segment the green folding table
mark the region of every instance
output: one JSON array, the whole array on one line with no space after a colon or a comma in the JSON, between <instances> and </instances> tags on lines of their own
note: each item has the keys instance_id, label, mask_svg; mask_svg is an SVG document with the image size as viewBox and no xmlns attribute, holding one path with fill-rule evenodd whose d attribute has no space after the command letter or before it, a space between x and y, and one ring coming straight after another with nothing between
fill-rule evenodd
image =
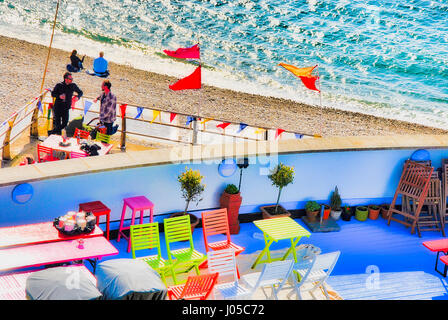
<instances>
[{"instance_id":1,"label":"green folding table","mask_svg":"<svg viewBox=\"0 0 448 320\"><path fill-rule=\"evenodd\" d=\"M309 237L312 234L308 231L290 217L279 217L277 218L267 219L254 221L254 224L264 233L265 247L259 255L251 268L253 269L260 263L270 262L278 260L285 260L292 251L295 263L297 260L295 246L303 236ZM271 258L269 248L275 240L276 243L280 240L286 240L290 238L291 245L283 257L275 259ZM267 256L267 260L261 260L265 255Z\"/></svg>"}]
</instances>

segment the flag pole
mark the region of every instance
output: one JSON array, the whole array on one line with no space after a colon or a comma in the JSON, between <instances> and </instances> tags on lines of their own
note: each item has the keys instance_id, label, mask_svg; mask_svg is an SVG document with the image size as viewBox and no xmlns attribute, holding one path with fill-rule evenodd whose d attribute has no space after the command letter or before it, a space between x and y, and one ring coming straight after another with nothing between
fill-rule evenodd
<instances>
[{"instance_id":1,"label":"flag pole","mask_svg":"<svg viewBox=\"0 0 448 320\"><path fill-rule=\"evenodd\" d=\"M322 98L321 87L321 82L319 70L319 66L317 64L316 70L317 68L317 74L319 82L319 91L320 105L321 121L320 121L322 124L323 114ZM322 126L323 125L319 126L320 130L320 136L322 136Z\"/></svg>"},{"instance_id":2,"label":"flag pole","mask_svg":"<svg viewBox=\"0 0 448 320\"><path fill-rule=\"evenodd\" d=\"M58 0L57 3L54 20L53 24L51 37L47 56L44 71L41 85L40 89L40 93L42 93L45 81L48 65L50 55L54 36L55 27L57 19L60 2L60 0ZM36 109L33 114L32 119L32 124L30 130L30 136L33 137L38 138L38 109ZM42 100L42 96L40 96L39 99L40 103Z\"/></svg>"}]
</instances>

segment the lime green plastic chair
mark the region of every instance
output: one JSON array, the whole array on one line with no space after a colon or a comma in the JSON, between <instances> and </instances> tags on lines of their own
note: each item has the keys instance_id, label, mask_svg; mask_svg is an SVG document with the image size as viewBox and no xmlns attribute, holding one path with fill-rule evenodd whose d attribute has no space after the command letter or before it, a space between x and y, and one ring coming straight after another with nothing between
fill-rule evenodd
<instances>
[{"instance_id":1,"label":"lime green plastic chair","mask_svg":"<svg viewBox=\"0 0 448 320\"><path fill-rule=\"evenodd\" d=\"M186 273L194 268L198 276L200 274L198 265L206 260L206 256L194 249L190 219L190 215L184 215L176 217L164 219L164 228L168 258L169 267L172 275L174 284L177 284L176 274ZM184 245L187 240L188 246Z\"/></svg>"},{"instance_id":2,"label":"lime green plastic chair","mask_svg":"<svg viewBox=\"0 0 448 320\"><path fill-rule=\"evenodd\" d=\"M161 255L160 242L158 222L144 224L134 225L130 225L130 235L132 247L132 259L139 259L145 261L149 266L155 270L161 275L162 280L166 285L165 273L168 268L168 264ZM136 256L136 251L143 250L156 250L157 254L139 257Z\"/></svg>"},{"instance_id":3,"label":"lime green plastic chair","mask_svg":"<svg viewBox=\"0 0 448 320\"><path fill-rule=\"evenodd\" d=\"M100 133L102 132L97 132L96 135L95 140L96 140L109 144L110 142L110 135L104 134Z\"/></svg>"}]
</instances>

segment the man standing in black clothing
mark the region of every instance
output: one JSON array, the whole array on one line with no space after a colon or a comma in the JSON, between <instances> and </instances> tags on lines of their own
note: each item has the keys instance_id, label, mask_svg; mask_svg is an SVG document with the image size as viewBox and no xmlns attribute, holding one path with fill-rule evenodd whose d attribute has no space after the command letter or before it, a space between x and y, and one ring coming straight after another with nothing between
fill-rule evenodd
<instances>
[{"instance_id":1,"label":"man standing in black clothing","mask_svg":"<svg viewBox=\"0 0 448 320\"><path fill-rule=\"evenodd\" d=\"M75 83L73 83L73 78L71 72L66 72L64 75L64 81L57 84L54 88L52 92L52 97L56 98L53 108L53 130L48 131L48 135L52 134L56 134L61 135L61 131L67 126L69 118L69 111L71 107L72 99L74 91L77 93L77 99L82 97L83 93Z\"/></svg>"}]
</instances>

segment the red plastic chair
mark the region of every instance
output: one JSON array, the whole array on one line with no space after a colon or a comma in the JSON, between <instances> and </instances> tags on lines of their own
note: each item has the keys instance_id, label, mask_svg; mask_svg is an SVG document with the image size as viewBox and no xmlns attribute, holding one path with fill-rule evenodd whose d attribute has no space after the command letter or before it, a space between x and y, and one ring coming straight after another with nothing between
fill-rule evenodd
<instances>
[{"instance_id":1,"label":"red plastic chair","mask_svg":"<svg viewBox=\"0 0 448 320\"><path fill-rule=\"evenodd\" d=\"M204 212L202 212L202 221L204 241L206 252L219 250L232 248L235 252L235 256L236 256L246 249L236 244L231 241L229 225L226 207L221 209ZM200 266L201 268L206 267L207 260ZM222 240L222 236L217 235L224 235L225 239ZM239 272L237 269L238 279L240 276Z\"/></svg>"},{"instance_id":2,"label":"red plastic chair","mask_svg":"<svg viewBox=\"0 0 448 320\"><path fill-rule=\"evenodd\" d=\"M49 147L41 146L43 145L38 144L37 147L38 163L52 161L60 160L58 159L53 157L53 149Z\"/></svg>"},{"instance_id":3,"label":"red plastic chair","mask_svg":"<svg viewBox=\"0 0 448 320\"><path fill-rule=\"evenodd\" d=\"M80 128L75 128L74 137L75 138L86 139L90 136L90 132L84 130L78 129Z\"/></svg>"},{"instance_id":4,"label":"red plastic chair","mask_svg":"<svg viewBox=\"0 0 448 320\"><path fill-rule=\"evenodd\" d=\"M76 152L72 152L74 151L70 152L70 159L77 158L82 158L87 156L87 154L86 153Z\"/></svg>"},{"instance_id":5,"label":"red plastic chair","mask_svg":"<svg viewBox=\"0 0 448 320\"><path fill-rule=\"evenodd\" d=\"M172 286L168 288L168 296L170 300L205 300L209 297L213 290L217 282L218 276L220 274L216 273L212 273L194 276L189 276L185 284L181 285Z\"/></svg>"}]
</instances>

